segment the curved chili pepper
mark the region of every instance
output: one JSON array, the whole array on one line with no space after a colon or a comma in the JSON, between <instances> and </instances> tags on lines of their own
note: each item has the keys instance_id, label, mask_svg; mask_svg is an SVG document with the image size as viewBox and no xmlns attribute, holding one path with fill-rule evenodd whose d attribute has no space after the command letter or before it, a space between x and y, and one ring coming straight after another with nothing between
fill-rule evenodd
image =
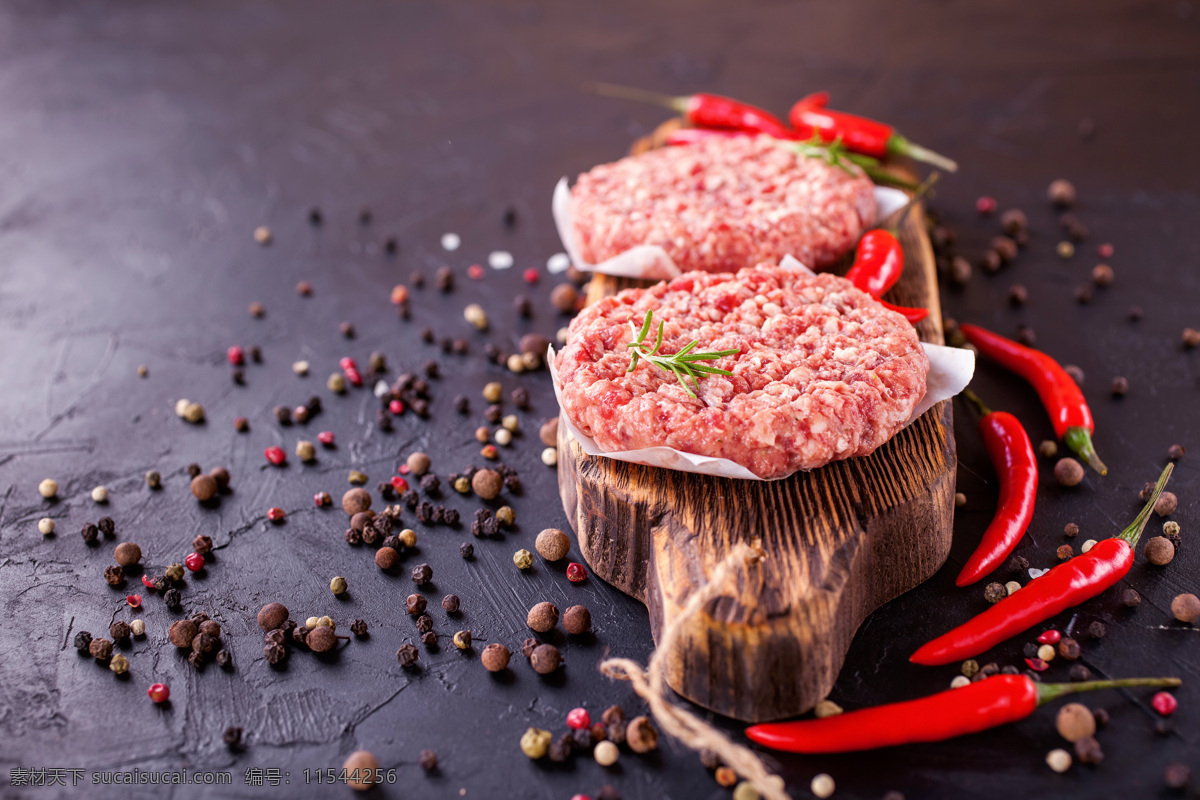
<instances>
[{"instance_id":1,"label":"curved chili pepper","mask_svg":"<svg viewBox=\"0 0 1200 800\"><path fill-rule=\"evenodd\" d=\"M1038 683L1024 675L997 675L981 681L914 700L861 709L818 719L755 725L745 731L748 738L761 745L783 751L812 754L860 751L917 742L932 742L981 731L1026 718L1042 704L1069 694L1111 688L1148 687L1178 687L1182 681L1177 678L1159 678L1104 680L1057 684Z\"/></svg>"},{"instance_id":2,"label":"curved chili pepper","mask_svg":"<svg viewBox=\"0 0 1200 800\"><path fill-rule=\"evenodd\" d=\"M660 105L675 110L696 126L763 133L781 139L795 139L795 133L779 118L760 108L729 98L713 94L701 93L685 96L674 96L606 83L590 83L587 88L598 94Z\"/></svg>"},{"instance_id":3,"label":"curved chili pepper","mask_svg":"<svg viewBox=\"0 0 1200 800\"><path fill-rule=\"evenodd\" d=\"M840 140L850 150L882 159L890 155L902 155L953 172L957 170L957 164L952 160L933 151L910 142L896 131L893 127L877 121L843 112L833 111L826 108L829 98L828 92L817 92L801 99L789 111L789 120L797 132L815 131L824 141Z\"/></svg>"},{"instance_id":4,"label":"curved chili pepper","mask_svg":"<svg viewBox=\"0 0 1200 800\"><path fill-rule=\"evenodd\" d=\"M978 546L957 577L956 586L963 587L976 582L996 568L1012 551L1025 533L1032 519L1038 482L1037 462L1029 437L1016 417L1006 412L993 412L973 393L966 389L964 396L979 408L982 416L978 424L978 430L999 480L999 498L996 512Z\"/></svg>"},{"instance_id":5,"label":"curved chili pepper","mask_svg":"<svg viewBox=\"0 0 1200 800\"><path fill-rule=\"evenodd\" d=\"M1119 536L1102 540L1085 553L1059 564L967 622L922 646L910 658L911 662L931 666L944 665L975 656L1059 613L1099 594L1119 581L1129 572L1135 557L1135 547L1152 511L1172 472L1174 465L1168 464L1158 480L1153 495L1134 521Z\"/></svg>"},{"instance_id":6,"label":"curved chili pepper","mask_svg":"<svg viewBox=\"0 0 1200 800\"><path fill-rule=\"evenodd\" d=\"M854 261L844 277L849 280L858 288L877 298L887 292L900 279L904 266L904 257L902 247L894 234L882 227L866 232L859 240Z\"/></svg>"},{"instance_id":7,"label":"curved chili pepper","mask_svg":"<svg viewBox=\"0 0 1200 800\"><path fill-rule=\"evenodd\" d=\"M1050 356L1040 351L1025 346L975 325L963 324L959 326L966 339L982 354L1022 377L1034 387L1051 418L1056 435L1064 440L1068 447L1086 461L1091 467L1102 475L1107 475L1107 468L1097 455L1091 436L1094 430L1094 422L1088 405L1079 387L1066 371Z\"/></svg>"}]
</instances>

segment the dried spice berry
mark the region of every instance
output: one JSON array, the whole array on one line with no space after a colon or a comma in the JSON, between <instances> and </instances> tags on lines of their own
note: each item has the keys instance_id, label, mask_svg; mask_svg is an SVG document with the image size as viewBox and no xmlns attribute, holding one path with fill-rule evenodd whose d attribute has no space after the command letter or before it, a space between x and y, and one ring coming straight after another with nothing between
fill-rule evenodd
<instances>
[{"instance_id":1,"label":"dried spice berry","mask_svg":"<svg viewBox=\"0 0 1200 800\"><path fill-rule=\"evenodd\" d=\"M545 633L554 628L559 619L559 611L555 605L547 601L543 601L534 605L527 614L527 625L533 630L540 633Z\"/></svg>"},{"instance_id":2,"label":"dried spice berry","mask_svg":"<svg viewBox=\"0 0 1200 800\"><path fill-rule=\"evenodd\" d=\"M140 562L142 554L140 548L137 544L130 542L124 542L117 545L114 551L114 558L118 564L124 567L130 567Z\"/></svg>"},{"instance_id":3,"label":"dried spice berry","mask_svg":"<svg viewBox=\"0 0 1200 800\"><path fill-rule=\"evenodd\" d=\"M1077 742L1086 737L1094 736L1097 728L1096 721L1090 709L1080 703L1068 703L1060 708L1056 716L1055 725L1059 734L1069 742Z\"/></svg>"},{"instance_id":4,"label":"dried spice berry","mask_svg":"<svg viewBox=\"0 0 1200 800\"><path fill-rule=\"evenodd\" d=\"M566 572L566 576L568 580L574 583L578 583L586 580L587 576L586 568L581 563L573 562L568 565Z\"/></svg>"},{"instance_id":5,"label":"dried spice berry","mask_svg":"<svg viewBox=\"0 0 1200 800\"><path fill-rule=\"evenodd\" d=\"M99 530L96 525L89 523L83 526L81 530L81 535L85 543L90 545L96 543L99 537Z\"/></svg>"},{"instance_id":6,"label":"dried spice berry","mask_svg":"<svg viewBox=\"0 0 1200 800\"><path fill-rule=\"evenodd\" d=\"M438 642L438 635L432 630L428 630L421 633L421 641L426 647L433 648L437 646Z\"/></svg>"},{"instance_id":7,"label":"dried spice berry","mask_svg":"<svg viewBox=\"0 0 1200 800\"><path fill-rule=\"evenodd\" d=\"M192 649L193 641L198 634L198 624L189 619L175 621L170 627L168 633L168 638L171 643L181 649L188 650Z\"/></svg>"},{"instance_id":8,"label":"dried spice berry","mask_svg":"<svg viewBox=\"0 0 1200 800\"><path fill-rule=\"evenodd\" d=\"M204 555L211 553L213 546L213 541L211 537L206 535L197 535L193 540L193 548L194 552Z\"/></svg>"},{"instance_id":9,"label":"dried spice berry","mask_svg":"<svg viewBox=\"0 0 1200 800\"><path fill-rule=\"evenodd\" d=\"M564 532L558 529L549 528L540 532L535 541L535 549L547 561L556 562L566 557L570 548L570 539Z\"/></svg>"},{"instance_id":10,"label":"dried spice berry","mask_svg":"<svg viewBox=\"0 0 1200 800\"><path fill-rule=\"evenodd\" d=\"M535 648L530 657L530 661L534 670L540 674L546 675L555 672L561 663L561 654L557 648L549 644L542 644Z\"/></svg>"},{"instance_id":11,"label":"dried spice berry","mask_svg":"<svg viewBox=\"0 0 1200 800\"><path fill-rule=\"evenodd\" d=\"M548 753L548 757L551 762L561 763L567 761L574 751L574 742L570 733L564 733L560 738L551 744Z\"/></svg>"},{"instance_id":12,"label":"dried spice berry","mask_svg":"<svg viewBox=\"0 0 1200 800\"><path fill-rule=\"evenodd\" d=\"M126 622L122 620L117 620L110 624L109 631L111 638L115 641L119 641L130 638L132 631L130 625Z\"/></svg>"},{"instance_id":13,"label":"dried spice berry","mask_svg":"<svg viewBox=\"0 0 1200 800\"><path fill-rule=\"evenodd\" d=\"M1067 660L1075 660L1079 658L1081 654L1081 647L1075 639L1068 637L1064 637L1058 642L1057 649L1059 655Z\"/></svg>"},{"instance_id":14,"label":"dried spice berry","mask_svg":"<svg viewBox=\"0 0 1200 800\"><path fill-rule=\"evenodd\" d=\"M118 653L111 658L109 665L109 669L117 675L123 675L127 673L130 663L125 655Z\"/></svg>"},{"instance_id":15,"label":"dried spice berry","mask_svg":"<svg viewBox=\"0 0 1200 800\"><path fill-rule=\"evenodd\" d=\"M167 607L173 609L179 609L182 605L182 598L181 593L176 589L172 588L166 590L163 594L163 600Z\"/></svg>"},{"instance_id":16,"label":"dried spice berry","mask_svg":"<svg viewBox=\"0 0 1200 800\"><path fill-rule=\"evenodd\" d=\"M342 500L342 506L345 513L352 516L358 513L364 512L370 509L372 500L370 493L366 490L358 487L347 490L344 494Z\"/></svg>"},{"instance_id":17,"label":"dried spice berry","mask_svg":"<svg viewBox=\"0 0 1200 800\"><path fill-rule=\"evenodd\" d=\"M491 500L498 496L503 485L503 479L497 471L490 469L480 469L472 477L471 482L472 488L476 495L485 500Z\"/></svg>"},{"instance_id":18,"label":"dried spice berry","mask_svg":"<svg viewBox=\"0 0 1200 800\"><path fill-rule=\"evenodd\" d=\"M527 550L522 548L517 550L513 556L513 563L518 569L527 570L533 566L533 558L531 553Z\"/></svg>"},{"instance_id":19,"label":"dried spice berry","mask_svg":"<svg viewBox=\"0 0 1200 800\"><path fill-rule=\"evenodd\" d=\"M265 605L261 608L257 615L257 621L261 629L267 631L282 627L287 621L289 617L289 611L285 606L277 602L273 602Z\"/></svg>"},{"instance_id":20,"label":"dried spice berry","mask_svg":"<svg viewBox=\"0 0 1200 800\"><path fill-rule=\"evenodd\" d=\"M449 614L457 614L460 610L460 598L454 594L447 594L441 601L442 608Z\"/></svg>"},{"instance_id":21,"label":"dried spice berry","mask_svg":"<svg viewBox=\"0 0 1200 800\"><path fill-rule=\"evenodd\" d=\"M553 735L548 731L531 727L525 731L520 740L521 751L528 757L535 760L543 757L547 754Z\"/></svg>"},{"instance_id":22,"label":"dried spice berry","mask_svg":"<svg viewBox=\"0 0 1200 800\"><path fill-rule=\"evenodd\" d=\"M591 618L590 611L585 607L581 605L576 605L567 608L562 617L562 624L565 631L570 634L575 635L581 635L590 632L591 628Z\"/></svg>"},{"instance_id":23,"label":"dried spice berry","mask_svg":"<svg viewBox=\"0 0 1200 800\"><path fill-rule=\"evenodd\" d=\"M502 671L507 668L511 657L511 654L507 647L498 643L493 643L486 646L481 655L481 662L486 670L493 673Z\"/></svg>"},{"instance_id":24,"label":"dried spice berry","mask_svg":"<svg viewBox=\"0 0 1200 800\"><path fill-rule=\"evenodd\" d=\"M1157 566L1163 566L1170 563L1175 558L1175 547L1169 540L1162 536L1156 536L1149 540L1144 547L1144 555L1149 562Z\"/></svg>"},{"instance_id":25,"label":"dried spice berry","mask_svg":"<svg viewBox=\"0 0 1200 800\"><path fill-rule=\"evenodd\" d=\"M86 631L79 631L75 636L73 640L73 646L81 652L87 652L93 639L93 638L90 632Z\"/></svg>"},{"instance_id":26,"label":"dried spice berry","mask_svg":"<svg viewBox=\"0 0 1200 800\"><path fill-rule=\"evenodd\" d=\"M1193 624L1200 620L1200 598L1191 593L1184 593L1176 596L1171 602L1171 611L1176 620L1189 624Z\"/></svg>"},{"instance_id":27,"label":"dried spice berry","mask_svg":"<svg viewBox=\"0 0 1200 800\"><path fill-rule=\"evenodd\" d=\"M1122 605L1129 608L1133 608L1139 606L1142 599L1140 594L1135 590L1131 588L1127 588L1122 595Z\"/></svg>"},{"instance_id":28,"label":"dried spice berry","mask_svg":"<svg viewBox=\"0 0 1200 800\"><path fill-rule=\"evenodd\" d=\"M424 586L430 582L433 574L432 569L428 564L420 564L412 568L411 573L412 581L418 586Z\"/></svg>"},{"instance_id":29,"label":"dried spice berry","mask_svg":"<svg viewBox=\"0 0 1200 800\"><path fill-rule=\"evenodd\" d=\"M199 553L194 552L187 555L184 560L184 565L189 571L196 572L202 569L205 565L205 557Z\"/></svg>"},{"instance_id":30,"label":"dried spice berry","mask_svg":"<svg viewBox=\"0 0 1200 800\"><path fill-rule=\"evenodd\" d=\"M1007 597L1007 591L1004 585L997 582L992 582L987 585L984 590L984 598L989 604L994 604Z\"/></svg>"},{"instance_id":31,"label":"dried spice berry","mask_svg":"<svg viewBox=\"0 0 1200 800\"><path fill-rule=\"evenodd\" d=\"M1154 510L1157 515L1161 517L1170 515L1178 508L1178 501L1177 497L1174 493L1165 491L1160 494L1158 501L1155 503Z\"/></svg>"},{"instance_id":32,"label":"dried spice berry","mask_svg":"<svg viewBox=\"0 0 1200 800\"><path fill-rule=\"evenodd\" d=\"M1104 753L1098 741L1092 735L1081 739L1075 742L1075 749L1076 755L1081 763L1096 765L1101 763L1104 759Z\"/></svg>"},{"instance_id":33,"label":"dried spice berry","mask_svg":"<svg viewBox=\"0 0 1200 800\"><path fill-rule=\"evenodd\" d=\"M639 716L632 719L626 727L626 741L632 751L643 754L657 749L658 739L657 731L648 717L644 716Z\"/></svg>"},{"instance_id":34,"label":"dried spice berry","mask_svg":"<svg viewBox=\"0 0 1200 800\"><path fill-rule=\"evenodd\" d=\"M1090 636L1095 639L1103 638L1106 634L1106 626L1100 621L1097 620L1090 623L1087 630L1089 635Z\"/></svg>"},{"instance_id":35,"label":"dried spice berry","mask_svg":"<svg viewBox=\"0 0 1200 800\"><path fill-rule=\"evenodd\" d=\"M394 548L385 546L380 548L376 553L374 559L377 566L383 570L390 570L396 566L400 559L400 553ZM374 533L374 528L369 529Z\"/></svg>"},{"instance_id":36,"label":"dried spice berry","mask_svg":"<svg viewBox=\"0 0 1200 800\"><path fill-rule=\"evenodd\" d=\"M453 635L453 643L458 650L467 650L471 648L472 642L472 635L470 630L460 630Z\"/></svg>"},{"instance_id":37,"label":"dried spice berry","mask_svg":"<svg viewBox=\"0 0 1200 800\"><path fill-rule=\"evenodd\" d=\"M107 583L112 586L118 586L124 583L125 579L124 570L119 566L108 566L104 572L104 577Z\"/></svg>"},{"instance_id":38,"label":"dried spice berry","mask_svg":"<svg viewBox=\"0 0 1200 800\"><path fill-rule=\"evenodd\" d=\"M90 641L88 651L90 656L100 661L107 661L112 657L113 649L113 642L107 639L101 638L97 638Z\"/></svg>"}]
</instances>

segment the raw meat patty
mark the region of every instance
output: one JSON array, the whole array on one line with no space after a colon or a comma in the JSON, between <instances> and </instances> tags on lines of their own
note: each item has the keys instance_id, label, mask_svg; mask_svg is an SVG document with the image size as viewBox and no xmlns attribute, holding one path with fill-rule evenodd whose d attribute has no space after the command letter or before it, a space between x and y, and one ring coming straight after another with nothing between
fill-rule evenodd
<instances>
[{"instance_id":1,"label":"raw meat patty","mask_svg":"<svg viewBox=\"0 0 1200 800\"><path fill-rule=\"evenodd\" d=\"M567 343L556 358L565 414L606 452L658 446L732 460L763 478L774 478L841 459L868 454L892 437L907 421L925 391L929 363L912 325L842 278L828 274L814 275L765 263L730 274L692 272L645 289L628 289L584 309L571 323ZM694 352L738 349L740 353L704 363L732 372L733 376L701 375L690 398L672 374L642 359L634 372L626 374L631 352L625 345L635 340L648 308L665 324L662 354L676 353L694 338L700 341Z\"/></svg>"},{"instance_id":2,"label":"raw meat patty","mask_svg":"<svg viewBox=\"0 0 1200 800\"><path fill-rule=\"evenodd\" d=\"M854 246L861 233L875 223L876 209L873 183L852 166L853 174L815 158L799 156L769 137L717 137L691 145L666 147L596 167L580 176L571 193L572 223L581 258L594 265L641 244L661 246L682 271L732 272L745 266L791 255L813 269L829 268Z\"/></svg>"}]
</instances>

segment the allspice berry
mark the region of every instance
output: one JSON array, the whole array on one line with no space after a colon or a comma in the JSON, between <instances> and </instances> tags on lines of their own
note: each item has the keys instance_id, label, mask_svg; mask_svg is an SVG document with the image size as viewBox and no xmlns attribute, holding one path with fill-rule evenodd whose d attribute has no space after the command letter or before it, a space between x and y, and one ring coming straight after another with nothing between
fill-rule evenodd
<instances>
[{"instance_id":1,"label":"allspice berry","mask_svg":"<svg viewBox=\"0 0 1200 800\"><path fill-rule=\"evenodd\" d=\"M1162 566L1171 562L1175 555L1175 547L1168 539L1162 536L1156 536L1149 540L1144 547L1144 552L1145 556L1150 563L1155 565Z\"/></svg>"},{"instance_id":2,"label":"allspice berry","mask_svg":"<svg viewBox=\"0 0 1200 800\"><path fill-rule=\"evenodd\" d=\"M168 639L172 644L181 649L191 649L192 642L198 633L198 628L195 622L189 619L177 620L168 630Z\"/></svg>"},{"instance_id":3,"label":"allspice berry","mask_svg":"<svg viewBox=\"0 0 1200 800\"><path fill-rule=\"evenodd\" d=\"M116 546L114 553L114 557L117 563L123 567L129 567L140 562L142 555L140 548L137 544L130 542L122 542Z\"/></svg>"},{"instance_id":4,"label":"allspice berry","mask_svg":"<svg viewBox=\"0 0 1200 800\"><path fill-rule=\"evenodd\" d=\"M408 456L406 463L413 475L420 476L424 475L429 469L431 464L431 460L429 456L422 452L414 452Z\"/></svg>"},{"instance_id":5,"label":"allspice berry","mask_svg":"<svg viewBox=\"0 0 1200 800\"><path fill-rule=\"evenodd\" d=\"M257 614L257 622L262 630L268 631L283 627L287 621L290 615L289 611L283 604L276 602L265 604Z\"/></svg>"},{"instance_id":6,"label":"allspice berry","mask_svg":"<svg viewBox=\"0 0 1200 800\"><path fill-rule=\"evenodd\" d=\"M387 570L391 569L398 563L400 556L399 552L392 547L384 546L379 549L375 555L375 563L380 569Z\"/></svg>"},{"instance_id":7,"label":"allspice berry","mask_svg":"<svg viewBox=\"0 0 1200 800\"><path fill-rule=\"evenodd\" d=\"M577 289L569 283L567 283L557 285L551 292L550 299L553 306L562 313L571 313L575 308L578 297Z\"/></svg>"},{"instance_id":8,"label":"allspice berry","mask_svg":"<svg viewBox=\"0 0 1200 800\"><path fill-rule=\"evenodd\" d=\"M542 443L548 447L553 447L557 445L557 440L559 421L559 417L554 417L543 423L539 430L539 438Z\"/></svg>"},{"instance_id":9,"label":"allspice berry","mask_svg":"<svg viewBox=\"0 0 1200 800\"><path fill-rule=\"evenodd\" d=\"M657 749L657 731L648 717L644 716L639 716L630 720L626 728L626 742L635 753L644 754Z\"/></svg>"},{"instance_id":10,"label":"allspice berry","mask_svg":"<svg viewBox=\"0 0 1200 800\"><path fill-rule=\"evenodd\" d=\"M1200 620L1200 599L1194 594L1188 593L1178 595L1174 598L1171 604L1171 610L1176 619L1185 623L1193 624Z\"/></svg>"},{"instance_id":11,"label":"allspice berry","mask_svg":"<svg viewBox=\"0 0 1200 800\"><path fill-rule=\"evenodd\" d=\"M545 633L553 629L559 619L559 611L556 606L549 602L544 601L532 606L527 615L527 624L533 630L540 633Z\"/></svg>"},{"instance_id":12,"label":"allspice berry","mask_svg":"<svg viewBox=\"0 0 1200 800\"><path fill-rule=\"evenodd\" d=\"M499 672L507 668L511 655L510 651L504 645L497 643L492 643L485 647L481 656L481 661L484 667L490 672Z\"/></svg>"},{"instance_id":13,"label":"allspice berry","mask_svg":"<svg viewBox=\"0 0 1200 800\"><path fill-rule=\"evenodd\" d=\"M552 645L542 644L534 649L530 657L531 664L535 671L544 675L552 673L557 670L561 663L561 655L558 649Z\"/></svg>"},{"instance_id":14,"label":"allspice berry","mask_svg":"<svg viewBox=\"0 0 1200 800\"><path fill-rule=\"evenodd\" d=\"M353 789L359 791L367 791L376 781L377 771L380 767L378 760L373 754L365 750L359 750L350 754L343 764L342 771L347 777L347 784Z\"/></svg>"},{"instance_id":15,"label":"allspice berry","mask_svg":"<svg viewBox=\"0 0 1200 800\"><path fill-rule=\"evenodd\" d=\"M1156 502L1154 508L1155 513L1161 517L1168 516L1174 512L1178 505L1177 497L1174 493L1167 491L1163 491Z\"/></svg>"},{"instance_id":16,"label":"allspice berry","mask_svg":"<svg viewBox=\"0 0 1200 800\"><path fill-rule=\"evenodd\" d=\"M471 486L476 495L485 500L491 500L498 496L503 486L503 479L498 472L485 468L475 472L471 480Z\"/></svg>"},{"instance_id":17,"label":"allspice berry","mask_svg":"<svg viewBox=\"0 0 1200 800\"><path fill-rule=\"evenodd\" d=\"M1057 714L1055 723L1058 733L1066 740L1073 743L1090 736L1094 736L1096 729L1096 720L1091 710L1081 703L1073 702L1065 705L1060 708Z\"/></svg>"},{"instance_id":18,"label":"allspice berry","mask_svg":"<svg viewBox=\"0 0 1200 800\"><path fill-rule=\"evenodd\" d=\"M587 633L591 630L591 618L590 611L585 607L581 605L576 605L567 608L563 615L562 620L563 627L566 632L573 635L579 635Z\"/></svg>"},{"instance_id":19,"label":"allspice berry","mask_svg":"<svg viewBox=\"0 0 1200 800\"><path fill-rule=\"evenodd\" d=\"M333 627L319 626L310 630L305 639L305 643L308 648L314 652L320 653L327 652L335 647L337 643L337 636Z\"/></svg>"},{"instance_id":20,"label":"allspice berry","mask_svg":"<svg viewBox=\"0 0 1200 800\"><path fill-rule=\"evenodd\" d=\"M558 529L549 528L540 532L535 541L535 549L545 560L553 562L558 561L566 557L570 548L570 539L564 532Z\"/></svg>"},{"instance_id":21,"label":"allspice berry","mask_svg":"<svg viewBox=\"0 0 1200 800\"><path fill-rule=\"evenodd\" d=\"M193 478L190 485L192 494L199 500L203 502L211 499L218 494L219 488L217 482L211 475L201 474Z\"/></svg>"},{"instance_id":22,"label":"allspice berry","mask_svg":"<svg viewBox=\"0 0 1200 800\"><path fill-rule=\"evenodd\" d=\"M368 491L359 487L348 489L344 494L342 500L342 506L345 513L352 516L355 514L368 510L371 506L371 496Z\"/></svg>"},{"instance_id":23,"label":"allspice berry","mask_svg":"<svg viewBox=\"0 0 1200 800\"><path fill-rule=\"evenodd\" d=\"M1084 475L1084 471L1082 466L1076 459L1067 457L1061 459L1055 464L1054 471L1054 476L1059 485L1066 487L1073 487L1078 485L1082 482Z\"/></svg>"}]
</instances>

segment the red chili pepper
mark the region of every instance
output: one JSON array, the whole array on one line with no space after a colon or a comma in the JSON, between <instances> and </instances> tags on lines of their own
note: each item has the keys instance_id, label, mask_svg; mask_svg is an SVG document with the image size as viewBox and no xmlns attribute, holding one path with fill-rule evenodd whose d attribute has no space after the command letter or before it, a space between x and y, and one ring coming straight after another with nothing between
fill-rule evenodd
<instances>
[{"instance_id":1,"label":"red chili pepper","mask_svg":"<svg viewBox=\"0 0 1200 800\"><path fill-rule=\"evenodd\" d=\"M1012 551L1024 535L1033 517L1038 479L1037 461L1029 437L1016 417L1006 412L993 412L970 390L963 393L982 413L978 430L999 480L999 498L996 512L978 546L957 577L956 585L962 587L976 582L996 568Z\"/></svg>"},{"instance_id":2,"label":"red chili pepper","mask_svg":"<svg viewBox=\"0 0 1200 800\"><path fill-rule=\"evenodd\" d=\"M1119 536L1102 540L1085 553L1059 564L967 622L922 646L910 658L911 662L931 666L944 665L975 656L1063 611L1094 597L1124 578L1133 564L1136 544L1173 470L1173 464L1168 464L1158 480L1153 495L1134 521Z\"/></svg>"},{"instance_id":3,"label":"red chili pepper","mask_svg":"<svg viewBox=\"0 0 1200 800\"><path fill-rule=\"evenodd\" d=\"M981 731L1026 718L1041 705L1068 694L1111 688L1147 687L1176 687L1182 683L1179 678L1158 678L1103 680L1060 684L1038 683L1024 675L998 675L981 681L914 700L861 709L818 719L755 725L745 731L748 738L761 745L783 751L812 754L860 751L917 742L932 742Z\"/></svg>"},{"instance_id":4,"label":"red chili pepper","mask_svg":"<svg viewBox=\"0 0 1200 800\"><path fill-rule=\"evenodd\" d=\"M817 92L801 99L792 108L789 114L789 120L796 131L803 133L814 131L825 141L830 142L840 139L848 150L882 159L890 155L901 155L953 172L957 170L957 163L935 152L910 142L889 125L863 117L827 109L829 94L825 92Z\"/></svg>"},{"instance_id":5,"label":"red chili pepper","mask_svg":"<svg viewBox=\"0 0 1200 800\"><path fill-rule=\"evenodd\" d=\"M854 262L845 275L856 287L879 299L887 291L900 279L904 266L903 250L895 235L886 229L878 228L866 232L859 241Z\"/></svg>"},{"instance_id":6,"label":"red chili pepper","mask_svg":"<svg viewBox=\"0 0 1200 800\"><path fill-rule=\"evenodd\" d=\"M660 105L674 110L683 115L692 124L701 127L728 129L766 134L779 139L795 139L795 133L779 118L760 108L729 98L717 95L702 93L686 96L673 96L627 87L603 83L593 83L588 85L589 90L598 94Z\"/></svg>"},{"instance_id":7,"label":"red chili pepper","mask_svg":"<svg viewBox=\"0 0 1200 800\"><path fill-rule=\"evenodd\" d=\"M1088 405L1079 387L1066 371L1050 356L1040 351L1025 346L975 325L963 324L959 326L966 339L982 354L1022 377L1034 387L1051 418L1056 435L1064 440L1068 447L1082 458L1101 475L1107 475L1107 469L1096 453L1091 436L1094 430L1094 422Z\"/></svg>"}]
</instances>

